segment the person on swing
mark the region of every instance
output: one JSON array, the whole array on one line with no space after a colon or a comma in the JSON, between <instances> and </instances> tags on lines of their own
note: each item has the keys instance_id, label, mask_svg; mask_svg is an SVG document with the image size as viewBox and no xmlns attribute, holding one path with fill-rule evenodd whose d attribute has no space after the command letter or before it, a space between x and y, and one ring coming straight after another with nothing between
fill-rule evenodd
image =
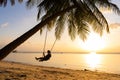
<instances>
[{"instance_id":1,"label":"person on swing","mask_svg":"<svg viewBox=\"0 0 120 80\"><path fill-rule=\"evenodd\" d=\"M44 57L38 57L40 58L35 57L36 60L42 61L46 61L50 59L51 57L51 51L49 49L47 52L47 55L42 56Z\"/></svg>"}]
</instances>

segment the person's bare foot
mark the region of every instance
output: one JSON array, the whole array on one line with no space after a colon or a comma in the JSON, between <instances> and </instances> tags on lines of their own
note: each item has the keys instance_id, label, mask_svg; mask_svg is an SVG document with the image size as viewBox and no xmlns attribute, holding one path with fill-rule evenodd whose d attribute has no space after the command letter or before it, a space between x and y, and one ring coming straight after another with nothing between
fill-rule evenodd
<instances>
[{"instance_id":1,"label":"person's bare foot","mask_svg":"<svg viewBox=\"0 0 120 80\"><path fill-rule=\"evenodd\" d=\"M35 57L36 60L39 60L37 59L39 58Z\"/></svg>"}]
</instances>

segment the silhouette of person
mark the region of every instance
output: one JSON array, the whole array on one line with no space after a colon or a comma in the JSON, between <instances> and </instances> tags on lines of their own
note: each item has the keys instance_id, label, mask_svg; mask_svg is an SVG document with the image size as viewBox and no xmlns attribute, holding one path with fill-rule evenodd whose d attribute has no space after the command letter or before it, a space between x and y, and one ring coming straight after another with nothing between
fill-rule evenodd
<instances>
[{"instance_id":1,"label":"silhouette of person","mask_svg":"<svg viewBox=\"0 0 120 80\"><path fill-rule=\"evenodd\" d=\"M42 61L46 61L50 59L51 57L51 51L49 49L47 52L47 55L42 56L44 57L38 57L40 58L35 57L36 60Z\"/></svg>"}]
</instances>

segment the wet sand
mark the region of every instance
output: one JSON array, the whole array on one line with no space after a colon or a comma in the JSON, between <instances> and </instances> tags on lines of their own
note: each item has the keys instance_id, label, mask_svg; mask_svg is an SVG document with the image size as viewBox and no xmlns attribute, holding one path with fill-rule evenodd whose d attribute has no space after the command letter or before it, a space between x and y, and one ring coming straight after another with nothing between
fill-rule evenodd
<instances>
[{"instance_id":1,"label":"wet sand","mask_svg":"<svg viewBox=\"0 0 120 80\"><path fill-rule=\"evenodd\" d=\"M0 61L0 80L120 80L120 74L116 74L101 72L92 71L88 70L77 70L65 69L50 67L37 66L33 65L24 64L12 62L2 61Z\"/></svg>"}]
</instances>

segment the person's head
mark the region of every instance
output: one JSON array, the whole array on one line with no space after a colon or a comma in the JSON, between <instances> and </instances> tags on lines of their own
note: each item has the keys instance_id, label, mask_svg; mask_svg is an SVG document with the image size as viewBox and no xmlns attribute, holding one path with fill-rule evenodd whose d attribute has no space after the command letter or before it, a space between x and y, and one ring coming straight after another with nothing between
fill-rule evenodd
<instances>
[{"instance_id":1,"label":"person's head","mask_svg":"<svg viewBox=\"0 0 120 80\"><path fill-rule=\"evenodd\" d=\"M50 49L49 51L48 49L47 53L51 53Z\"/></svg>"}]
</instances>

